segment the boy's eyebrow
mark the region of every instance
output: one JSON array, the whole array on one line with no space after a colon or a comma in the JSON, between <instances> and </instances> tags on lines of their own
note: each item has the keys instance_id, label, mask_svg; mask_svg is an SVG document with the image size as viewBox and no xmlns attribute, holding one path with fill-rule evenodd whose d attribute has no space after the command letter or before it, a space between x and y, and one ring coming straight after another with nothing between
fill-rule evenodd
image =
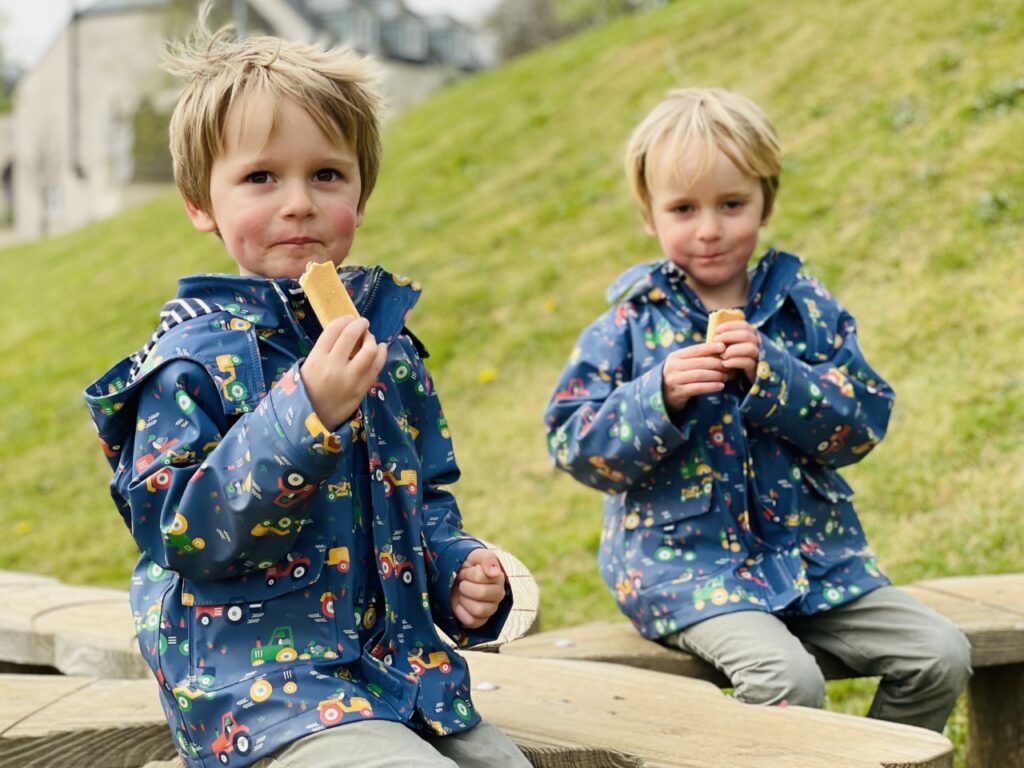
<instances>
[{"instance_id":1,"label":"boy's eyebrow","mask_svg":"<svg viewBox=\"0 0 1024 768\"><path fill-rule=\"evenodd\" d=\"M342 155L324 155L316 157L310 164L320 167L334 166L348 169L357 167L358 161L353 158L348 158ZM272 155L268 156L259 154L248 159L241 161L240 164L243 168L250 169L262 166L273 165L281 159Z\"/></svg>"}]
</instances>

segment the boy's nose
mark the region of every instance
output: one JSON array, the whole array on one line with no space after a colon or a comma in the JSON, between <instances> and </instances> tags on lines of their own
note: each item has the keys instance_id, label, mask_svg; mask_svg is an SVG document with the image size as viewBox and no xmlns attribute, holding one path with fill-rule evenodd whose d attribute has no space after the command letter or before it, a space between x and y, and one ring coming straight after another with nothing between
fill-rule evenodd
<instances>
[{"instance_id":1,"label":"boy's nose","mask_svg":"<svg viewBox=\"0 0 1024 768\"><path fill-rule=\"evenodd\" d=\"M714 240L720 238L722 229L720 220L718 216L712 213L705 213L698 222L697 237L701 240Z\"/></svg>"},{"instance_id":2,"label":"boy's nose","mask_svg":"<svg viewBox=\"0 0 1024 768\"><path fill-rule=\"evenodd\" d=\"M282 208L282 215L290 217L303 217L311 215L314 211L315 207L311 193L306 184L302 183L293 183L288 186L286 190L286 196Z\"/></svg>"}]
</instances>

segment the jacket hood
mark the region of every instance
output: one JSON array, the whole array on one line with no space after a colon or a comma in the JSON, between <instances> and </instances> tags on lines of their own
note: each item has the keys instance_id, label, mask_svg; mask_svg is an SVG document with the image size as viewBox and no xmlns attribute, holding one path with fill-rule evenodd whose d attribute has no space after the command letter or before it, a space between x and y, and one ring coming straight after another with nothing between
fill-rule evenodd
<instances>
[{"instance_id":1,"label":"jacket hood","mask_svg":"<svg viewBox=\"0 0 1024 768\"><path fill-rule=\"evenodd\" d=\"M617 304L634 300L646 295L650 301L662 301L678 305L683 312L699 322L706 323L709 313L697 295L685 282L685 273L667 258L635 265L614 281L605 295L610 304ZM800 258L787 252L770 249L751 271L750 285L745 309L749 322L756 327L762 325L779 309L798 278L803 263Z\"/></svg>"}]
</instances>

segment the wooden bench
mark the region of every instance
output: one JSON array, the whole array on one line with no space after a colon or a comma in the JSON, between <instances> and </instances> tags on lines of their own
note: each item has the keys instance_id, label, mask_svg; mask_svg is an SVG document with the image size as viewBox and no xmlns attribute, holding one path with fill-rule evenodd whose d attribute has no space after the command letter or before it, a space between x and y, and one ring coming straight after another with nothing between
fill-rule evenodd
<instances>
[{"instance_id":1,"label":"wooden bench","mask_svg":"<svg viewBox=\"0 0 1024 768\"><path fill-rule=\"evenodd\" d=\"M875 768L951 768L952 748L948 740L930 731L804 708L748 707L724 696L707 682L611 664L537 659L473 652L467 654L474 683L474 701L482 714L511 735L536 768L644 766L707 768L768 765L774 768ZM152 680L102 680L54 675L0 675L0 765L22 768L51 768L55 754L61 756L60 764L72 768L138 768L152 761L171 761L174 751Z\"/></svg>"},{"instance_id":2,"label":"wooden bench","mask_svg":"<svg viewBox=\"0 0 1024 768\"><path fill-rule=\"evenodd\" d=\"M921 582L903 589L951 620L964 631L971 643L973 674L968 691L968 763L971 768L1024 765L1024 574L946 578ZM726 688L729 681L714 667L697 658L643 639L628 622L617 622L599 622L527 636L501 648L500 653L509 656L607 662L709 681ZM829 680L856 677L854 672L825 652L809 646Z\"/></svg>"},{"instance_id":3,"label":"wooden bench","mask_svg":"<svg viewBox=\"0 0 1024 768\"><path fill-rule=\"evenodd\" d=\"M644 766L707 768L751 766L779 768L892 767L951 768L953 748L946 738L925 730L803 708L747 707L725 696L710 682L617 664L523 657L502 653L469 652L475 702L482 714L510 734L536 766L546 768ZM68 768L130 768L174 766L174 752L152 679L138 663L126 593L63 585L51 579L0 572L0 663L24 663L75 674L0 674L0 767L51 768L56 754Z\"/></svg>"}]
</instances>

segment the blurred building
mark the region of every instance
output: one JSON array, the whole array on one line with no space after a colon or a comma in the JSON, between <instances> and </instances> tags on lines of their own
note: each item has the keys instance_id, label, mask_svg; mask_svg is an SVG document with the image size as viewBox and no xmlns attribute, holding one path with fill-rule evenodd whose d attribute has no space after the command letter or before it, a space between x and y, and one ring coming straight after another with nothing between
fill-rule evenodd
<instances>
[{"instance_id":1,"label":"blurred building","mask_svg":"<svg viewBox=\"0 0 1024 768\"><path fill-rule=\"evenodd\" d=\"M18 239L31 239L68 230L115 213L162 190L171 179L165 124L179 87L158 68L174 5L180 13L182 3L169 0L101 0L73 17L37 65L19 80L6 148L0 139L5 186ZM420 16L411 12L400 0L233 0L237 26L242 33L264 32L291 39L346 44L378 59L385 74L385 88L392 113L416 102L460 74L491 65L495 59L485 40L470 28L444 15Z\"/></svg>"}]
</instances>

